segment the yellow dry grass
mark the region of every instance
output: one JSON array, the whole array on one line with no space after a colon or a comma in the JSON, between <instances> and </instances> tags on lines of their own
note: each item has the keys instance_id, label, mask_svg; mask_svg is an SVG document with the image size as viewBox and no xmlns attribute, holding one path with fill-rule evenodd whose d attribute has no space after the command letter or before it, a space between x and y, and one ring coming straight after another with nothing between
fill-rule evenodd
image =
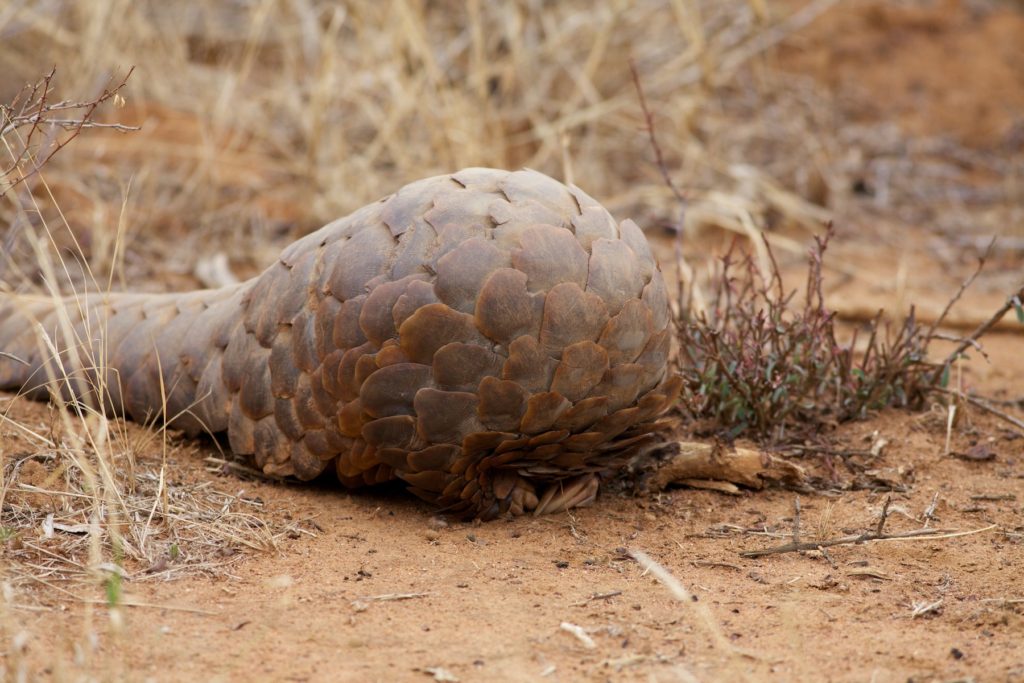
<instances>
[{"instance_id":1,"label":"yellow dry grass","mask_svg":"<svg viewBox=\"0 0 1024 683\"><path fill-rule=\"evenodd\" d=\"M821 145L803 135L802 121L814 112L760 108L780 78L766 68L772 46L834 4L834 0L815 0L795 13L759 2L702 3L691 0L617 2L506 3L401 1L204 3L99 0L69 4L23 3L0 16L0 102L56 63L59 98L88 100L134 65L124 108L105 112L106 119L141 126L139 133L92 131L51 161L45 177L94 270L134 286L156 274L166 286L180 286L191 274L191 255L214 244L244 276L263 266L287 239L346 213L412 180L466 166L531 167L579 185L617 211L655 225L676 222L679 211L654 166L629 68L633 59L643 81L669 166L689 198L688 225L717 224L749 235L770 209L815 227L824 215L756 167L772 156L766 148L793 142L787 169L774 160L771 174L793 176L795 158L815 159ZM28 269L33 259L21 236L29 223L23 193L0 203L0 220L15 225L5 237L6 251ZM126 226L125 249L114 260L112 247L120 221Z\"/></svg>"}]
</instances>

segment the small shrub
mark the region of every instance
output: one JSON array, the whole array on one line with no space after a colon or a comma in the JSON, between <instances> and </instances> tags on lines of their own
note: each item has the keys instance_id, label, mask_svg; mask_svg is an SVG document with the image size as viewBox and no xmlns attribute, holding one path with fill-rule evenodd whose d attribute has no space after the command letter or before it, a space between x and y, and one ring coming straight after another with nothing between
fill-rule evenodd
<instances>
[{"instance_id":1,"label":"small shrub","mask_svg":"<svg viewBox=\"0 0 1024 683\"><path fill-rule=\"evenodd\" d=\"M932 330L921 329L912 311L897 327L882 322L881 312L867 325L867 342L862 351L856 351L859 329L845 346L837 340L834 314L826 308L822 291L824 257L832 232L831 227L825 236L817 239L809 253L807 282L802 303L794 305L796 290L787 292L776 262L769 249L770 272L763 275L751 256L736 257L735 244L724 257L706 313L693 311L692 297L685 297L677 324L683 378L682 408L694 421L694 431L726 438L748 437L768 446L802 442L841 422L865 417L869 412L891 406L918 407L927 392L942 381L942 375L926 357Z\"/></svg>"}]
</instances>

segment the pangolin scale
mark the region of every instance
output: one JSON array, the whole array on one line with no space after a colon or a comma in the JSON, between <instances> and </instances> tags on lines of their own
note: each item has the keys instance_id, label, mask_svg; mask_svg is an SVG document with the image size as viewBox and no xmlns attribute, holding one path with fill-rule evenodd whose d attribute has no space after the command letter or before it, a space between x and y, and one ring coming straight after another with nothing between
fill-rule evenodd
<instances>
[{"instance_id":1,"label":"pangolin scale","mask_svg":"<svg viewBox=\"0 0 1024 683\"><path fill-rule=\"evenodd\" d=\"M417 495L454 513L484 517L559 510L593 500L601 473L613 470L651 436L653 422L675 400L680 380L668 371L671 330L666 287L642 231L630 220L618 224L590 195L534 171L465 170L416 182L291 244L263 274L236 286L178 294L97 293L63 300L0 294L0 351L0 388L19 389L44 400L53 386L67 400L92 401L109 412L146 422L165 411L170 424L190 434L226 432L232 451L251 456L265 473L309 480L331 467L345 486L356 487L400 478ZM70 315L73 334L58 322L58 304ZM64 367L47 361L57 349Z\"/></svg>"}]
</instances>

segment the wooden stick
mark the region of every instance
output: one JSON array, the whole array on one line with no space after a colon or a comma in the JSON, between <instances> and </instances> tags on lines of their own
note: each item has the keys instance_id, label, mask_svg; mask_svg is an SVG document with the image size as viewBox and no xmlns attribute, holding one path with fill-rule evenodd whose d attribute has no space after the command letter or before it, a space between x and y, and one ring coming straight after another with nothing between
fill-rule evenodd
<instances>
[{"instance_id":1,"label":"wooden stick","mask_svg":"<svg viewBox=\"0 0 1024 683\"><path fill-rule=\"evenodd\" d=\"M996 416L1005 421L1024 431L1024 421L1009 414L997 408L993 405L980 397L962 393L939 387L934 387L930 390L937 392L961 398L977 408Z\"/></svg>"},{"instance_id":2,"label":"wooden stick","mask_svg":"<svg viewBox=\"0 0 1024 683\"><path fill-rule=\"evenodd\" d=\"M743 551L739 553L742 557L756 558L770 555L811 550L819 550L829 547L847 544L857 544L874 541L884 541L929 539L934 540L952 538L985 532L994 529L997 525L993 524L982 528L961 532L937 529L922 529L892 534L879 534L875 532L864 532L863 534L815 542L788 543L777 547L759 550Z\"/></svg>"}]
</instances>

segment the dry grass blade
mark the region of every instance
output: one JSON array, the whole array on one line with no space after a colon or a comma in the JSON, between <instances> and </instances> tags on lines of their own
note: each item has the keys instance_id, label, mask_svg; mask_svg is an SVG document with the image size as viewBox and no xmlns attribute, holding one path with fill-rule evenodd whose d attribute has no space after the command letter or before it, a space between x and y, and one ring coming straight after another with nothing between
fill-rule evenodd
<instances>
[{"instance_id":1,"label":"dry grass blade","mask_svg":"<svg viewBox=\"0 0 1024 683\"><path fill-rule=\"evenodd\" d=\"M9 359L24 365L28 365L26 361L13 354L4 351L0 351L0 356L2 356Z\"/></svg>"},{"instance_id":2,"label":"dry grass blade","mask_svg":"<svg viewBox=\"0 0 1024 683\"><path fill-rule=\"evenodd\" d=\"M705 603L697 600L673 574L642 550L630 550L629 554L643 569L645 573L650 573L664 586L677 601L684 605L699 621L699 625L718 650L728 657L728 665L732 675L742 680L749 680L738 658L741 652L731 644Z\"/></svg>"}]
</instances>

